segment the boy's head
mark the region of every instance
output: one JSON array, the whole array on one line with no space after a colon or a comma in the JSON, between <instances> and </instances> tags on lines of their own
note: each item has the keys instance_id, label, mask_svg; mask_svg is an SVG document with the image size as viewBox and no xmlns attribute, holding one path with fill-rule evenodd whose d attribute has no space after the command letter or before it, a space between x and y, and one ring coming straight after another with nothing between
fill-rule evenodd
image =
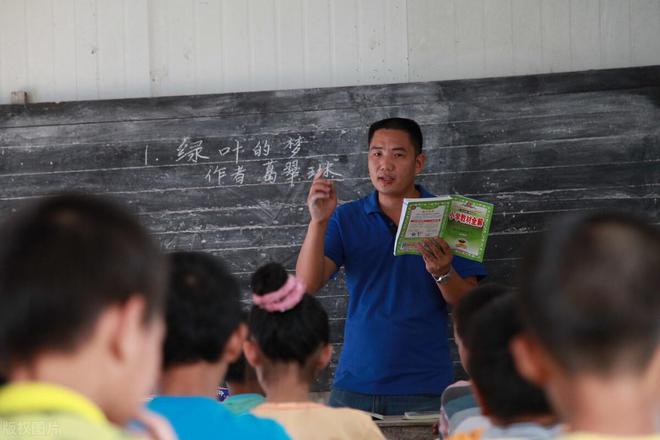
<instances>
[{"instance_id":1,"label":"boy's head","mask_svg":"<svg viewBox=\"0 0 660 440\"><path fill-rule=\"evenodd\" d=\"M538 422L552 416L552 411L543 391L523 378L517 370L509 347L512 341L521 331L521 324L515 301L511 294L505 294L493 299L480 308L471 321L466 337L466 343L470 352L468 371L484 414L488 416L494 424L503 425L520 422Z\"/></svg>"},{"instance_id":2,"label":"boy's head","mask_svg":"<svg viewBox=\"0 0 660 440\"><path fill-rule=\"evenodd\" d=\"M493 300L505 294L507 291L505 287L494 283L487 283L476 287L463 296L453 310L452 316L455 340L457 345L462 366L467 370L469 358L469 351L465 343L466 339L474 317L480 310Z\"/></svg>"},{"instance_id":3,"label":"boy's head","mask_svg":"<svg viewBox=\"0 0 660 440\"><path fill-rule=\"evenodd\" d=\"M629 214L605 213L586 213L564 218L540 238L528 255L522 268L521 288L517 297L528 334L515 353L519 364L528 377L545 386L558 410L563 406L554 395L555 385L561 382L571 381L587 376L610 381L618 377L640 380L649 376L655 383L656 393L660 367L660 234L658 229Z\"/></svg>"},{"instance_id":4,"label":"boy's head","mask_svg":"<svg viewBox=\"0 0 660 440\"><path fill-rule=\"evenodd\" d=\"M244 335L243 314L240 303L240 287L236 279L219 259L208 254L197 252L176 252L169 255L170 276L167 297L167 328L164 349L163 365L165 369L202 362L210 364L221 363L227 365L235 360L240 354ZM223 378L217 378L219 383Z\"/></svg>"},{"instance_id":5,"label":"boy's head","mask_svg":"<svg viewBox=\"0 0 660 440\"><path fill-rule=\"evenodd\" d=\"M98 385L98 395L91 396L114 422L123 423L139 405L150 390L157 375L163 329L164 287L165 272L163 259L158 248L135 218L110 201L100 197L77 194L67 194L44 199L22 211L5 225L0 233L0 350L1 375L10 380L44 380L39 373L47 370L54 381L88 384L98 376L103 377L104 385ZM88 368L77 369L82 364Z\"/></svg>"}]
</instances>

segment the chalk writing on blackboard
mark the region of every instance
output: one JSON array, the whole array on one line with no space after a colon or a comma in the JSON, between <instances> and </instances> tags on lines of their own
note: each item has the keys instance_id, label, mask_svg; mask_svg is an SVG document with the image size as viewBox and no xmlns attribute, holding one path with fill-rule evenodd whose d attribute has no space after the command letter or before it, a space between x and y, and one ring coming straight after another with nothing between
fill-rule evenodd
<instances>
[{"instance_id":1,"label":"chalk writing on blackboard","mask_svg":"<svg viewBox=\"0 0 660 440\"><path fill-rule=\"evenodd\" d=\"M277 177L277 173L275 170L275 163L273 160L269 160L264 164L262 165L266 167L266 170L262 180L263 180L264 183L269 183L273 184L276 183Z\"/></svg>"},{"instance_id":2,"label":"chalk writing on blackboard","mask_svg":"<svg viewBox=\"0 0 660 440\"><path fill-rule=\"evenodd\" d=\"M268 140L263 141L259 140L256 145L253 149L254 156L257 157L268 157L270 153L271 148L269 143Z\"/></svg>"},{"instance_id":3,"label":"chalk writing on blackboard","mask_svg":"<svg viewBox=\"0 0 660 440\"><path fill-rule=\"evenodd\" d=\"M220 167L219 165L215 165L215 168L211 167L204 178L210 183L213 180L217 179L217 185L220 186L223 184L222 180L226 175L226 167Z\"/></svg>"},{"instance_id":4,"label":"chalk writing on blackboard","mask_svg":"<svg viewBox=\"0 0 660 440\"><path fill-rule=\"evenodd\" d=\"M211 161L205 171L203 178L207 183L216 186L221 186L229 184L242 186L247 183L275 184L279 181L293 186L303 179L311 180L319 170L324 178L340 178L344 175L333 169L334 162L326 160L319 161L316 166L311 162L312 158L301 155L304 145L310 143L305 137L299 134L286 136L286 140L260 139L251 140L233 139L227 140L216 147L218 156L212 158L205 153L203 140L192 141L190 137L185 137L176 149L176 161L183 161L196 164L202 161ZM251 162L261 163L263 174L250 177L250 173L256 169L248 166ZM279 159L270 156L274 150L272 145L277 145L281 154ZM145 166L149 160L149 146L147 144L144 154ZM243 157L250 150L254 159ZM227 159L231 161L232 166L227 165Z\"/></svg>"},{"instance_id":5,"label":"chalk writing on blackboard","mask_svg":"<svg viewBox=\"0 0 660 440\"><path fill-rule=\"evenodd\" d=\"M300 134L296 137L289 137L287 141L284 146L284 150L289 150L289 158L295 157L300 152L302 144L307 142Z\"/></svg>"},{"instance_id":6,"label":"chalk writing on blackboard","mask_svg":"<svg viewBox=\"0 0 660 440\"><path fill-rule=\"evenodd\" d=\"M190 138L185 138L182 142L177 148L177 162L183 160L194 163L198 163L199 159L204 159L208 160L210 157L202 155L203 149L202 140L191 142Z\"/></svg>"},{"instance_id":7,"label":"chalk writing on blackboard","mask_svg":"<svg viewBox=\"0 0 660 440\"><path fill-rule=\"evenodd\" d=\"M294 186L294 182L296 178L300 175L300 169L299 165L298 160L289 160L285 165L283 170L283 174L286 178L286 179L290 184L290 186Z\"/></svg>"},{"instance_id":8,"label":"chalk writing on blackboard","mask_svg":"<svg viewBox=\"0 0 660 440\"><path fill-rule=\"evenodd\" d=\"M245 178L245 173L246 169L243 165L238 165L236 169L231 175L231 177L235 183L239 185L243 185Z\"/></svg>"}]
</instances>

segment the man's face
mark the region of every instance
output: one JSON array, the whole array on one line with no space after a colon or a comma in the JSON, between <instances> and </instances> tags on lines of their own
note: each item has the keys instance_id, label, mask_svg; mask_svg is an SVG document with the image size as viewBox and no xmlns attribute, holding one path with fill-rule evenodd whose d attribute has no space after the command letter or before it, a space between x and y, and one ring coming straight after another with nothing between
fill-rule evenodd
<instances>
[{"instance_id":1,"label":"man's face","mask_svg":"<svg viewBox=\"0 0 660 440\"><path fill-rule=\"evenodd\" d=\"M408 195L413 188L416 175L422 170L424 163L424 154L417 155L409 135L405 131L394 129L379 129L373 134L368 153L368 165L370 178L376 190L383 195L402 196Z\"/></svg>"}]
</instances>

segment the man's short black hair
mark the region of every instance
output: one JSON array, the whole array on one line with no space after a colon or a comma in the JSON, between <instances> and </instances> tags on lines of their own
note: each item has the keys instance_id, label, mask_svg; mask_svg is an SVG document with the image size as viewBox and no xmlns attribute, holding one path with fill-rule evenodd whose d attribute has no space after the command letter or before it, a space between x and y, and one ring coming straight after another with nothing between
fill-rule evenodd
<instances>
[{"instance_id":1,"label":"man's short black hair","mask_svg":"<svg viewBox=\"0 0 660 440\"><path fill-rule=\"evenodd\" d=\"M165 368L198 362L215 362L219 360L231 335L243 320L243 314L240 303L240 286L236 279L218 257L199 252L176 252L169 255L170 275L167 296L166 335L164 349L163 363Z\"/></svg>"},{"instance_id":2,"label":"man's short black hair","mask_svg":"<svg viewBox=\"0 0 660 440\"><path fill-rule=\"evenodd\" d=\"M494 299L507 293L507 288L501 285L494 283L487 283L478 286L472 289L460 299L453 311L452 316L455 326L457 335L465 342L467 339L468 330L471 325L472 319L483 307Z\"/></svg>"},{"instance_id":3,"label":"man's short black hair","mask_svg":"<svg viewBox=\"0 0 660 440\"><path fill-rule=\"evenodd\" d=\"M541 416L553 414L547 398L541 389L525 380L517 371L509 346L512 339L522 331L522 326L515 300L510 293L494 299L478 311L472 320L466 341L470 354L467 368L474 385L477 389L489 413L498 419L508 424L524 416Z\"/></svg>"},{"instance_id":4,"label":"man's short black hair","mask_svg":"<svg viewBox=\"0 0 660 440\"><path fill-rule=\"evenodd\" d=\"M541 237L529 251L522 267L519 301L527 328L568 372L591 371L605 374L623 366L640 372L648 365L660 342L660 230L631 214L608 212L590 212L563 218Z\"/></svg>"},{"instance_id":5,"label":"man's short black hair","mask_svg":"<svg viewBox=\"0 0 660 440\"><path fill-rule=\"evenodd\" d=\"M411 119L395 117L381 120L374 123L370 126L368 133L368 145L370 145L374 134L377 130L384 129L391 129L404 131L409 135L411 143L414 147L417 155L422 154L423 144L423 138L422 131L418 123Z\"/></svg>"},{"instance_id":6,"label":"man's short black hair","mask_svg":"<svg viewBox=\"0 0 660 440\"><path fill-rule=\"evenodd\" d=\"M96 196L77 194L63 194L39 200L33 206L27 206L5 224L0 233L0 360L3 370L31 360L43 350L74 351L93 327L100 314L109 306L123 303L135 295L141 295L146 301L145 321L163 313L165 275L164 260L158 247L135 217L110 200Z\"/></svg>"}]
</instances>

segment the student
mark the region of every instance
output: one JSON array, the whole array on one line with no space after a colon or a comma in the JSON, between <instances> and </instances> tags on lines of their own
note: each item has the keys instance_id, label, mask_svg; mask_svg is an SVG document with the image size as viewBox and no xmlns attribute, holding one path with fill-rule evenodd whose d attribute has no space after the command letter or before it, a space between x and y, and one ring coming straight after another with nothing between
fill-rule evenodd
<instances>
[{"instance_id":1,"label":"student","mask_svg":"<svg viewBox=\"0 0 660 440\"><path fill-rule=\"evenodd\" d=\"M229 389L230 396L223 401L225 407L235 414L242 414L250 412L253 408L259 405L265 401L264 393L258 381L254 368L250 365L242 354L239 359L229 366L225 380Z\"/></svg>"},{"instance_id":2,"label":"student","mask_svg":"<svg viewBox=\"0 0 660 440\"><path fill-rule=\"evenodd\" d=\"M167 424L149 415L140 415L142 403L155 386L160 360L160 345L164 331L164 263L158 248L135 218L108 200L93 196L66 194L44 199L26 208L1 229L0 236L0 373L7 382L0 390L0 437L7 440L23 438L64 439L119 439L128 437L121 429L130 419L137 418L158 438L174 438Z\"/></svg>"},{"instance_id":3,"label":"student","mask_svg":"<svg viewBox=\"0 0 660 440\"><path fill-rule=\"evenodd\" d=\"M629 214L591 212L564 218L542 237L524 261L518 298L527 332L513 343L514 352L519 369L529 378L544 388L558 413L571 428L570 439L623 438L660 438L660 428L657 424L660 407L660 230Z\"/></svg>"},{"instance_id":4,"label":"student","mask_svg":"<svg viewBox=\"0 0 660 440\"><path fill-rule=\"evenodd\" d=\"M248 439L264 438L273 439L289 439L282 427L272 421L259 419L251 415L236 416L216 400L217 385L223 381L228 365L239 357L246 332L240 305L240 288L237 281L220 261L208 254L191 252L177 252L170 255L170 276L167 297L167 331L164 347L163 372L158 396L149 402L148 407L166 417L171 422L180 440L217 438Z\"/></svg>"},{"instance_id":5,"label":"student","mask_svg":"<svg viewBox=\"0 0 660 440\"><path fill-rule=\"evenodd\" d=\"M454 304L486 274L483 264L452 255L447 243L440 238L426 240L419 248L422 255L393 256L394 240L404 198L433 197L431 193L414 181L424 168L423 138L420 126L413 120L402 118L390 118L376 122L369 127L367 156L369 175L375 191L363 198L337 207L337 192L332 182L317 174L309 191L307 202L311 217L305 239L297 259L296 273L307 285L310 293L316 293L343 266L345 271L349 300L343 348L334 379L330 400L331 406L347 406L381 414L402 414L407 411L438 411L440 406L441 393L453 380L453 367L449 352L447 306Z\"/></svg>"},{"instance_id":6,"label":"student","mask_svg":"<svg viewBox=\"0 0 660 440\"><path fill-rule=\"evenodd\" d=\"M283 424L294 440L338 440L345 439L384 440L383 435L367 413L347 408L333 408L311 402L309 395L310 387L315 378L327 365L331 356L331 348L329 344L329 323L327 314L318 301L310 295L305 294L305 288L296 278L290 277L280 264L272 263L259 268L252 277L253 299L254 303L249 320L250 336L244 347L247 359L254 366L268 400L253 410L256 415L273 418Z\"/></svg>"},{"instance_id":7,"label":"student","mask_svg":"<svg viewBox=\"0 0 660 440\"><path fill-rule=\"evenodd\" d=\"M494 299L477 312L471 322L466 341L469 351L468 368L475 394L483 413L490 420L490 426L477 429L467 433L459 427L456 434L450 440L475 439L485 440L500 439L520 439L539 440L555 438L560 432L558 421L542 390L521 377L517 370L509 347L514 337L521 333L521 325L515 301L511 293Z\"/></svg>"},{"instance_id":8,"label":"student","mask_svg":"<svg viewBox=\"0 0 660 440\"><path fill-rule=\"evenodd\" d=\"M442 395L442 406L440 412L439 428L438 433L444 438L454 433L455 429L465 420L469 418L469 422L462 425L462 430L470 430L478 428L484 428L490 426L488 418L481 416L481 410L475 399L470 381L459 381L446 388ZM459 358L464 369L468 371L469 352L464 342L467 338L468 330L472 324L473 317L488 303L506 293L506 287L493 283L477 286L465 295L458 303L452 313L455 342L458 348Z\"/></svg>"}]
</instances>

